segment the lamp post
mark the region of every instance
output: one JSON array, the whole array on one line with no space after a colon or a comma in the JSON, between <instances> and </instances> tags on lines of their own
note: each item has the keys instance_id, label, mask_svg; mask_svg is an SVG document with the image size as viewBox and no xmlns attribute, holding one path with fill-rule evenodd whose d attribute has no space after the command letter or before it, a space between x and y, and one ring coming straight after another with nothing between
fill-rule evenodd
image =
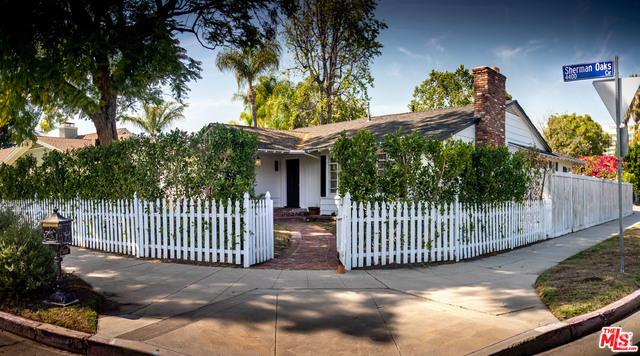
<instances>
[{"instance_id":1,"label":"lamp post","mask_svg":"<svg viewBox=\"0 0 640 356\"><path fill-rule=\"evenodd\" d=\"M57 208L54 208L52 215L41 221L43 232L43 243L49 245L56 254L55 260L56 266L56 287L55 291L44 303L50 304L62 307L78 303L80 301L63 291L63 279L61 265L64 255L71 253L68 244L72 243L72 225L73 219L68 219L59 214Z\"/></svg>"}]
</instances>

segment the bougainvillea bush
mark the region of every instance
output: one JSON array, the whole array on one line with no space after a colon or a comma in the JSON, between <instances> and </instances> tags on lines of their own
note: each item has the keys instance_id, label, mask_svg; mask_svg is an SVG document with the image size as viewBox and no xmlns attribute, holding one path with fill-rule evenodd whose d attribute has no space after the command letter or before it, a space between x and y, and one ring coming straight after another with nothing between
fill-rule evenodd
<instances>
[{"instance_id":1,"label":"bougainvillea bush","mask_svg":"<svg viewBox=\"0 0 640 356\"><path fill-rule=\"evenodd\" d=\"M587 163L585 164L587 165L574 167L573 173L602 178L614 180L617 180L618 165L617 158L613 156L588 156L588 157L577 158ZM623 159L622 162L622 171L626 171L626 165Z\"/></svg>"}]
</instances>

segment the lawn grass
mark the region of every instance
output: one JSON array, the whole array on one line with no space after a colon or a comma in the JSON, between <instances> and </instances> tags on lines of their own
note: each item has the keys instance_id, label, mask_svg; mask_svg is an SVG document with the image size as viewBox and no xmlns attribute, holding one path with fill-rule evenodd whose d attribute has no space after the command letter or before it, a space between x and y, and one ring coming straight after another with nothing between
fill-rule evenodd
<instances>
[{"instance_id":1,"label":"lawn grass","mask_svg":"<svg viewBox=\"0 0 640 356\"><path fill-rule=\"evenodd\" d=\"M536 290L540 298L560 321L596 310L620 299L640 288L640 227L634 227L624 232L625 273L620 273L620 247L618 235L571 257L552 268L539 277L536 283Z\"/></svg>"},{"instance_id":2,"label":"lawn grass","mask_svg":"<svg viewBox=\"0 0 640 356\"><path fill-rule=\"evenodd\" d=\"M7 300L0 302L0 310L18 316L35 321L51 324L82 332L93 333L97 332L98 313L105 313L118 309L117 303L105 300L103 296L93 290L91 286L78 277L71 274L67 274L65 280L65 291L80 300L79 304L66 307L58 307L42 303L54 290L42 295L34 295L27 300L23 300L15 301Z\"/></svg>"},{"instance_id":3,"label":"lawn grass","mask_svg":"<svg viewBox=\"0 0 640 356\"><path fill-rule=\"evenodd\" d=\"M313 222L318 226L319 226L328 231L335 237L336 237L336 221L315 221L317 222Z\"/></svg>"},{"instance_id":4,"label":"lawn grass","mask_svg":"<svg viewBox=\"0 0 640 356\"><path fill-rule=\"evenodd\" d=\"M274 258L276 258L286 251L291 245L292 241L292 233L288 229L286 225L277 223L274 223Z\"/></svg>"}]
</instances>

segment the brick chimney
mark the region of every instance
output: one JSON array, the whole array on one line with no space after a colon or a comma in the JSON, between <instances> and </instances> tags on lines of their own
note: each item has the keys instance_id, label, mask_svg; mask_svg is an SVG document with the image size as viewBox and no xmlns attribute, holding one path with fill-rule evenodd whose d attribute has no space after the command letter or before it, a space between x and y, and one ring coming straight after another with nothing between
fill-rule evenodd
<instances>
[{"instance_id":1,"label":"brick chimney","mask_svg":"<svg viewBox=\"0 0 640 356\"><path fill-rule=\"evenodd\" d=\"M491 142L493 146L503 146L506 144L505 135L505 110L506 92L505 85L506 77L500 73L498 68L485 66L473 69L474 79L474 114L481 119L476 125L476 145L485 145Z\"/></svg>"}]
</instances>

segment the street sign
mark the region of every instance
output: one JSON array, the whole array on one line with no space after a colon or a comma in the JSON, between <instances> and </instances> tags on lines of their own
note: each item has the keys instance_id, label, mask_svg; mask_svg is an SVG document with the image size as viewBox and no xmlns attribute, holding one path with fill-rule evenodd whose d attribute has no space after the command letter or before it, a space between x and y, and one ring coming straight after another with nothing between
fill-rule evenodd
<instances>
[{"instance_id":1,"label":"street sign","mask_svg":"<svg viewBox=\"0 0 640 356\"><path fill-rule=\"evenodd\" d=\"M614 65L613 61L605 61L601 62L598 62L563 66L563 77L565 82L579 80L612 77L614 76Z\"/></svg>"},{"instance_id":2,"label":"street sign","mask_svg":"<svg viewBox=\"0 0 640 356\"><path fill-rule=\"evenodd\" d=\"M614 121L616 123L615 83L615 79L606 79L592 82L592 83ZM640 85L640 77L626 77L619 79L621 83L619 110L621 116L624 117Z\"/></svg>"}]
</instances>

